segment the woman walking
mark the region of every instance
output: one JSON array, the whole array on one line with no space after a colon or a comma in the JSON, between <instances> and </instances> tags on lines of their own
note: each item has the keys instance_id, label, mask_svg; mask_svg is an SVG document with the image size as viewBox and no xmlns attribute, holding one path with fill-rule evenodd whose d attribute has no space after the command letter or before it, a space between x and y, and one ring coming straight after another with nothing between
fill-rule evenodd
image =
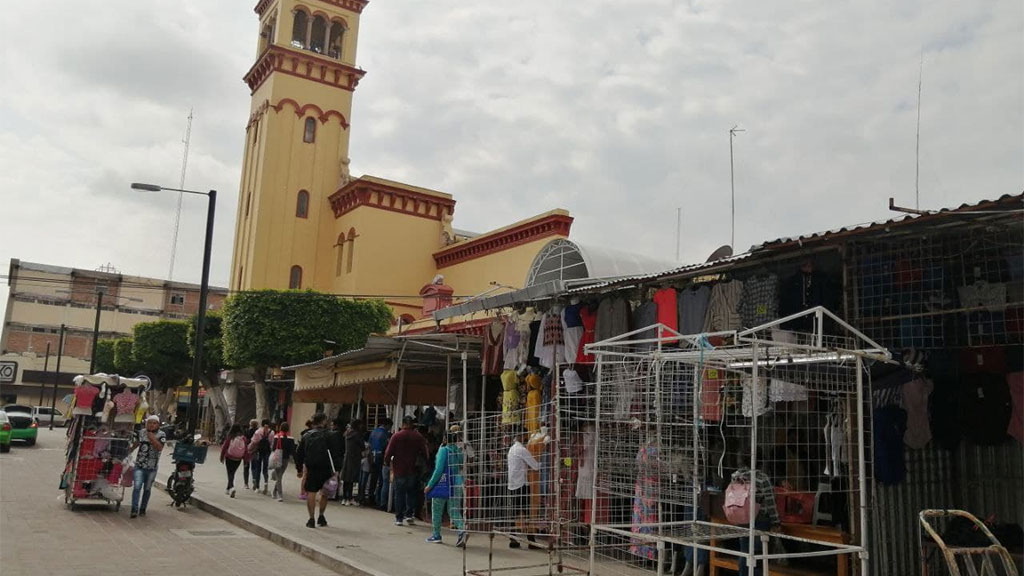
<instances>
[{"instance_id":1,"label":"woman walking","mask_svg":"<svg viewBox=\"0 0 1024 576\"><path fill-rule=\"evenodd\" d=\"M220 461L226 465L228 483L227 483L226 494L233 498L235 497L234 478L239 467L248 456L248 441L244 432L239 424L233 424L230 429L221 447L220 454Z\"/></svg>"},{"instance_id":2,"label":"woman walking","mask_svg":"<svg viewBox=\"0 0 1024 576\"><path fill-rule=\"evenodd\" d=\"M364 441L364 433L362 420L358 419L352 421L344 433L345 449L341 475L343 484L342 505L349 506L355 505L353 494L354 485L359 482Z\"/></svg>"},{"instance_id":3,"label":"woman walking","mask_svg":"<svg viewBox=\"0 0 1024 576\"><path fill-rule=\"evenodd\" d=\"M271 463L278 466L271 471L271 479L274 483L272 497L279 502L283 502L283 497L282 480L296 449L296 442L290 435L290 426L288 422L282 422L278 433L276 434L273 442L274 446L272 455L270 459ZM275 453L280 449L280 462L275 462Z\"/></svg>"},{"instance_id":4,"label":"woman walking","mask_svg":"<svg viewBox=\"0 0 1024 576\"><path fill-rule=\"evenodd\" d=\"M457 531L457 540L456 547L464 548L467 540L466 528L461 509L464 488L463 473L465 458L465 451L458 441L461 430L459 425L453 424L449 429L445 442L438 451L435 460L434 470L424 490L424 494L431 499L432 535L425 541L429 543L442 543L441 526L444 513L446 508L452 524ZM440 482L444 475L446 482Z\"/></svg>"}]
</instances>

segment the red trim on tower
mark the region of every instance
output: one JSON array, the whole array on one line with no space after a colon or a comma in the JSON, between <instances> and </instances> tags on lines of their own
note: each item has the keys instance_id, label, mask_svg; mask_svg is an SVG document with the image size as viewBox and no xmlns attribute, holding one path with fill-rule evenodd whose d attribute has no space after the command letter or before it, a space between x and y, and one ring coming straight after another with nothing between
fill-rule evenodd
<instances>
[{"instance_id":1,"label":"red trim on tower","mask_svg":"<svg viewBox=\"0 0 1024 576\"><path fill-rule=\"evenodd\" d=\"M293 99L289 98L285 98L280 100L277 104L271 106L275 111L280 112L286 104L292 106L297 117L301 117L305 116L308 110L313 110L322 124L325 124L331 116L335 116L340 120L341 124L344 128L348 128L349 124L341 112L333 109L325 111L315 104L309 104L301 105Z\"/></svg>"},{"instance_id":2,"label":"red trim on tower","mask_svg":"<svg viewBox=\"0 0 1024 576\"><path fill-rule=\"evenodd\" d=\"M360 206L366 206L383 210L440 221L445 214L454 214L455 200L421 193L380 183L357 179L344 186L328 198L336 219Z\"/></svg>"},{"instance_id":3,"label":"red trim on tower","mask_svg":"<svg viewBox=\"0 0 1024 576\"><path fill-rule=\"evenodd\" d=\"M273 44L263 52L257 61L244 76L244 80L253 92L274 72L290 75L353 92L360 79L365 75L365 71L347 65L325 57L308 52L295 50Z\"/></svg>"},{"instance_id":4,"label":"red trim on tower","mask_svg":"<svg viewBox=\"0 0 1024 576\"><path fill-rule=\"evenodd\" d=\"M571 216L560 214L552 214L545 217L527 222L492 235L487 235L459 243L434 254L435 263L439 269L499 252L517 246L552 236L568 236L573 220Z\"/></svg>"},{"instance_id":5,"label":"red trim on tower","mask_svg":"<svg viewBox=\"0 0 1024 576\"><path fill-rule=\"evenodd\" d=\"M361 13L369 2L369 0L319 0L325 3L358 13ZM254 10L258 15L262 16L266 10L275 0L260 0L255 7Z\"/></svg>"}]
</instances>

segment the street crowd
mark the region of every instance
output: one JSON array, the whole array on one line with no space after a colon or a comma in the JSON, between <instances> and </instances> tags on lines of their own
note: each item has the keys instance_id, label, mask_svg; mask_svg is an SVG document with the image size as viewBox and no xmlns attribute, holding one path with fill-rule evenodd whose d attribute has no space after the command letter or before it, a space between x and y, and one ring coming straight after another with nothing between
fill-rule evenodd
<instances>
[{"instance_id":1,"label":"street crowd","mask_svg":"<svg viewBox=\"0 0 1024 576\"><path fill-rule=\"evenodd\" d=\"M286 473L294 473L300 480L301 490L297 497L306 501L308 513L307 528L327 527L326 509L331 500L343 506L361 506L393 511L395 525L413 525L418 521L430 521L433 532L426 542L441 543L442 518L447 513L457 534L457 547L464 547L468 539L461 507L465 453L460 441L461 431L459 425L445 426L430 409L418 419L413 416L404 416L399 431L392 433L393 422L386 418L370 431L361 419L345 422L340 419L330 420L321 412L313 416L296 438L292 436L289 423L251 420L247 430L238 424L231 426L221 444L220 458L226 469L227 480L225 493L234 499L238 490L235 480L240 467L244 489L269 496L281 503L286 497L281 484Z\"/></svg>"}]
</instances>

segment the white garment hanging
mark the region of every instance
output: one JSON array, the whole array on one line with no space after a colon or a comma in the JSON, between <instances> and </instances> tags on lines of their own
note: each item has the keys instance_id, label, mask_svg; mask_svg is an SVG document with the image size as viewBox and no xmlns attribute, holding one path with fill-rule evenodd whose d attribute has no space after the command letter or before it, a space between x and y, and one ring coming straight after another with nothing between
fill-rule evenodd
<instances>
[{"instance_id":1,"label":"white garment hanging","mask_svg":"<svg viewBox=\"0 0 1024 576\"><path fill-rule=\"evenodd\" d=\"M741 383L743 389L742 400L742 414L747 417L754 417L755 410L754 387L752 384L752 379L747 379ZM756 414L760 416L769 410L767 381L763 378L759 378L757 383L756 394Z\"/></svg>"}]
</instances>

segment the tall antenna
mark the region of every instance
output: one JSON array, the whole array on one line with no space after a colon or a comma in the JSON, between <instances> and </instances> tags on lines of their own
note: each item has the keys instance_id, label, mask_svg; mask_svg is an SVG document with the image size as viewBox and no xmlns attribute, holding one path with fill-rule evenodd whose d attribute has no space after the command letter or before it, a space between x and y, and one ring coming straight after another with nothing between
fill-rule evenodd
<instances>
[{"instance_id":1,"label":"tall antenna","mask_svg":"<svg viewBox=\"0 0 1024 576\"><path fill-rule=\"evenodd\" d=\"M168 280L173 280L177 244L182 206L183 193L179 192L175 216L171 247L170 262L168 276ZM187 119L187 123L185 135L183 141L184 147L180 178L179 188L184 190L190 143L191 128L193 119L193 110L191 107Z\"/></svg>"},{"instance_id":2,"label":"tall antenna","mask_svg":"<svg viewBox=\"0 0 1024 576\"><path fill-rule=\"evenodd\" d=\"M735 196L734 167L733 142L735 134L746 131L743 129L738 129L738 125L734 125L729 131L730 155L730 169L731 191L731 233L730 246L735 252Z\"/></svg>"},{"instance_id":3,"label":"tall antenna","mask_svg":"<svg viewBox=\"0 0 1024 576\"><path fill-rule=\"evenodd\" d=\"M923 49L920 56L919 71L918 99L917 114L916 144L915 167L915 209L920 209L919 178L920 150L920 135L921 113L921 99L923 71Z\"/></svg>"}]
</instances>

